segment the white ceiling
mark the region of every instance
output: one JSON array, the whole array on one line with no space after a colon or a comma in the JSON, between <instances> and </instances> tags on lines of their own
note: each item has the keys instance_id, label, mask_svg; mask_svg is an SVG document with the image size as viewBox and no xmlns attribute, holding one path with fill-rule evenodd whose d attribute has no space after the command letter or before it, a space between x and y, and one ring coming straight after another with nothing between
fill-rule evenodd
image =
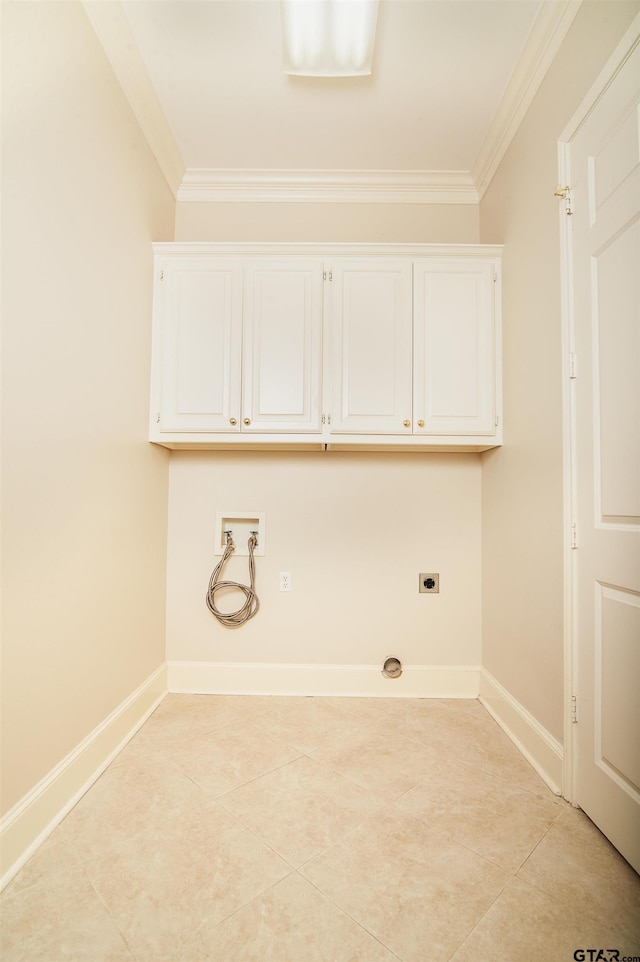
<instances>
[{"instance_id":1,"label":"white ceiling","mask_svg":"<svg viewBox=\"0 0 640 962\"><path fill-rule=\"evenodd\" d=\"M374 171L389 182L401 172L415 171L414 183L482 189L502 144L510 138L580 3L570 0L380 0L372 76L349 78L292 77L283 73L279 0L112 0L108 4L88 0L84 4L153 147L171 169L174 189L189 179L216 185L216 171L237 183L251 171L273 176L274 172L345 172L345 176Z\"/></svg>"}]
</instances>

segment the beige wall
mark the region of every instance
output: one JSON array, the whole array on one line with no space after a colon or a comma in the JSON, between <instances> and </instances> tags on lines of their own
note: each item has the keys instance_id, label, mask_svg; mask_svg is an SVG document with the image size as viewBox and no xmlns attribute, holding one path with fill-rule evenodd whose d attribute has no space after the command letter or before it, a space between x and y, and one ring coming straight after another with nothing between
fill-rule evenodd
<instances>
[{"instance_id":1,"label":"beige wall","mask_svg":"<svg viewBox=\"0 0 640 962\"><path fill-rule=\"evenodd\" d=\"M79 3L50 2L2 3L3 58L3 408L2 516L3 520L3 706L2 731L3 811L20 799L164 661L164 611L168 453L147 443L152 240L173 238L174 203Z\"/></svg>"},{"instance_id":2,"label":"beige wall","mask_svg":"<svg viewBox=\"0 0 640 962\"><path fill-rule=\"evenodd\" d=\"M557 140L639 8L639 3L584 2L563 45L496 174L480 208L480 242L503 242L504 394L504 448L483 455L482 474L483 614L483 665L559 742L563 740L563 523L562 358L561 350L559 204L553 193L557 180Z\"/></svg>"},{"instance_id":3,"label":"beige wall","mask_svg":"<svg viewBox=\"0 0 640 962\"><path fill-rule=\"evenodd\" d=\"M365 665L380 665L388 655L399 656L406 665L478 665L480 660L480 464L478 455L392 454L322 452L293 454L184 452L172 454L169 509L167 661ZM220 558L213 556L215 512L266 512L266 555L256 559L260 611L253 620L236 630L222 627L206 608L204 598L211 570ZM439 596L418 595L418 572L438 571L442 579ZM224 576L248 584L247 558L231 558ZM279 571L292 572L292 593L279 592ZM236 591L234 599L219 600L220 606L239 607L245 599Z\"/></svg>"},{"instance_id":4,"label":"beige wall","mask_svg":"<svg viewBox=\"0 0 640 962\"><path fill-rule=\"evenodd\" d=\"M176 214L176 241L198 241L365 242L393 242L474 243L478 241L478 205L349 204L299 203L217 203L179 202Z\"/></svg>"},{"instance_id":5,"label":"beige wall","mask_svg":"<svg viewBox=\"0 0 640 962\"><path fill-rule=\"evenodd\" d=\"M167 648L168 661L359 664L380 664L390 653L413 665L478 665L480 660L480 464L478 455L356 454L337 453L275 454L173 453L170 470ZM178 203L176 240L477 242L477 208L461 205L200 204ZM205 607L204 594L214 564L213 533L216 512L229 509L267 512L267 555L257 560L260 613L239 631L222 628ZM419 596L416 586L419 571L441 572L440 597ZM247 582L246 558L230 562L228 573L233 580ZM291 571L295 588L290 594L279 593L278 572Z\"/></svg>"}]
</instances>

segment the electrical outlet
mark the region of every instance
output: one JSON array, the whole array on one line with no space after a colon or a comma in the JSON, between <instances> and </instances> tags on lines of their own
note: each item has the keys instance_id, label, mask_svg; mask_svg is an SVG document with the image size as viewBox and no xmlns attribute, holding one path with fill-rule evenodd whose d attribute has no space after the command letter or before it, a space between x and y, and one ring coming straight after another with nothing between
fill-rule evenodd
<instances>
[{"instance_id":1,"label":"electrical outlet","mask_svg":"<svg viewBox=\"0 0 640 962\"><path fill-rule=\"evenodd\" d=\"M419 593L439 593L439 573L419 573Z\"/></svg>"},{"instance_id":2,"label":"electrical outlet","mask_svg":"<svg viewBox=\"0 0 640 962\"><path fill-rule=\"evenodd\" d=\"M280 572L280 592L290 592L292 589L292 577L290 572Z\"/></svg>"}]
</instances>

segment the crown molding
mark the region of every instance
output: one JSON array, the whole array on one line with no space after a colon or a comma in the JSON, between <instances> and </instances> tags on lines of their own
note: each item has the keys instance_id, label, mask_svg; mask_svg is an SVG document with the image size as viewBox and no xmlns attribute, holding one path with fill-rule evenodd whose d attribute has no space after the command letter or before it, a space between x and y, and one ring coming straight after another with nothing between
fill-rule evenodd
<instances>
[{"instance_id":1,"label":"crown molding","mask_svg":"<svg viewBox=\"0 0 640 962\"><path fill-rule=\"evenodd\" d=\"M557 0L542 3L513 74L471 171L387 170L332 170L186 169L176 142L149 77L120 0L81 0L87 15L174 197L181 202L254 202L433 204L478 204L492 179L581 5L582 0Z\"/></svg>"},{"instance_id":2,"label":"crown molding","mask_svg":"<svg viewBox=\"0 0 640 962\"><path fill-rule=\"evenodd\" d=\"M478 204L479 197L470 174L463 171L395 171L365 170L187 169L177 195L178 202L266 202L436 204Z\"/></svg>"},{"instance_id":3,"label":"crown molding","mask_svg":"<svg viewBox=\"0 0 640 962\"><path fill-rule=\"evenodd\" d=\"M492 179L563 41L581 5L583 0L558 0L552 3L543 2L522 51L471 172L471 177L481 200Z\"/></svg>"},{"instance_id":4,"label":"crown molding","mask_svg":"<svg viewBox=\"0 0 640 962\"><path fill-rule=\"evenodd\" d=\"M176 197L185 172L185 166L139 51L132 31L120 2L105 2L101 0L82 0L83 7L117 78L174 197Z\"/></svg>"}]
</instances>

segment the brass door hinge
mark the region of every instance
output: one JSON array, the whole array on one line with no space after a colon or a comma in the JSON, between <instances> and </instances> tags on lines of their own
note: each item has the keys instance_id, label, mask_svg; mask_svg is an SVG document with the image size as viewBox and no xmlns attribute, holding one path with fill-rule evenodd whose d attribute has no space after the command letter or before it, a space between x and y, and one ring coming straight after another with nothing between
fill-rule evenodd
<instances>
[{"instance_id":1,"label":"brass door hinge","mask_svg":"<svg viewBox=\"0 0 640 962\"><path fill-rule=\"evenodd\" d=\"M565 212L568 216L573 214L573 209L571 192L571 188L568 186L557 186L554 192L554 196L562 198L565 200Z\"/></svg>"}]
</instances>

